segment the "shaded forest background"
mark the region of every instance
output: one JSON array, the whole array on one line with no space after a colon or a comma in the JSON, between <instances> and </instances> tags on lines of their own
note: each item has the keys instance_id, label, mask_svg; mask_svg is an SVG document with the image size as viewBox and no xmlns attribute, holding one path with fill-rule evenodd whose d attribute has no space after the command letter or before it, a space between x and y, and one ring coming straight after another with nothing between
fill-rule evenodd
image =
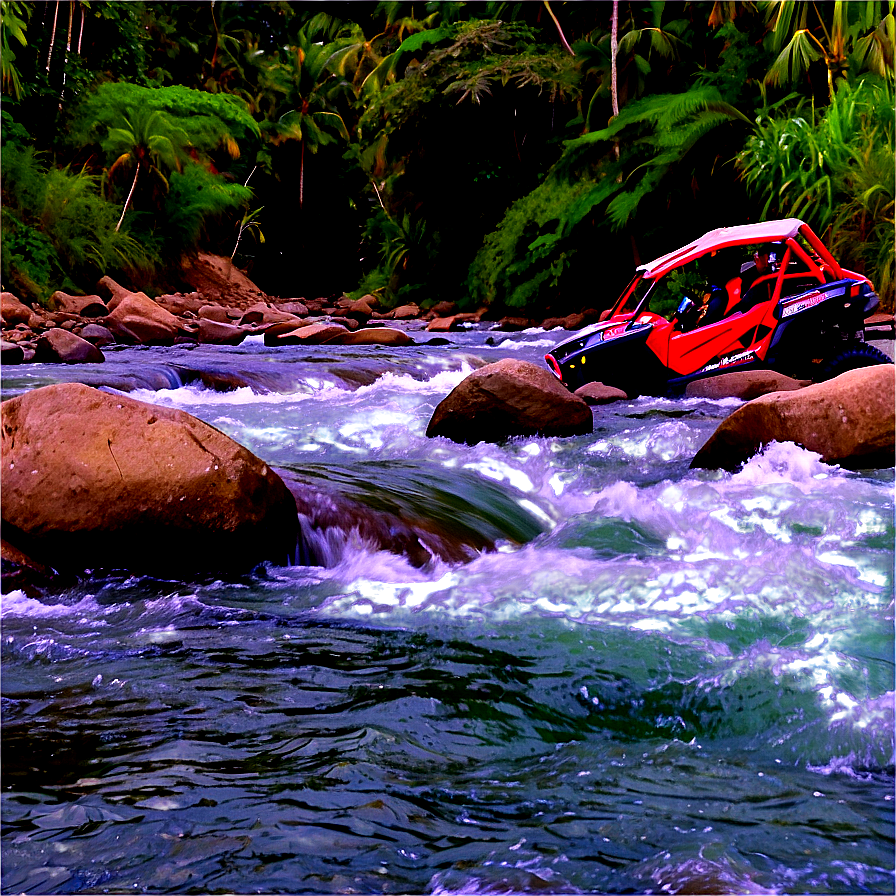
<instances>
[{"instance_id":1,"label":"shaded forest background","mask_svg":"<svg viewBox=\"0 0 896 896\"><path fill-rule=\"evenodd\" d=\"M792 215L808 221L846 267L869 275L891 311L894 291L894 1L880 2L492 2L122 2L114 0L1 1L0 8L2 79L2 285L25 299L45 302L55 289L88 294L104 273L154 294L179 288L182 261L201 249L233 257L268 294L286 297L376 293L386 307L414 300L424 307L443 300L541 315L609 305L637 265L718 227Z\"/></svg>"}]
</instances>

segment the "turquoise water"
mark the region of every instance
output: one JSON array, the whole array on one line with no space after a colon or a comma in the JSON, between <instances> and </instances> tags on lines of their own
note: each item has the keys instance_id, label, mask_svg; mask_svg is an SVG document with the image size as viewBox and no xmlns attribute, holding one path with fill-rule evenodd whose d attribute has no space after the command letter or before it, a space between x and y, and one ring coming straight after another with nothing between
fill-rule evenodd
<instances>
[{"instance_id":1,"label":"turquoise water","mask_svg":"<svg viewBox=\"0 0 896 896\"><path fill-rule=\"evenodd\" d=\"M508 337L473 329L444 345L385 350L349 348L129 349L110 353L105 366L4 368L4 397L65 377L126 390L135 398L183 408L219 427L290 476L334 491L418 530L466 545L465 559L413 558L385 551L347 519L326 531L307 529L322 566L258 569L235 580L170 581L115 573L56 590L4 588L2 604L2 892L477 893L892 893L894 889L893 472L843 472L795 445L774 445L735 474L688 470L690 458L738 402L644 399L595 409L595 434L568 439L526 439L469 447L423 436L434 406L474 367L505 356L538 362L555 337L538 331Z\"/></svg>"}]
</instances>

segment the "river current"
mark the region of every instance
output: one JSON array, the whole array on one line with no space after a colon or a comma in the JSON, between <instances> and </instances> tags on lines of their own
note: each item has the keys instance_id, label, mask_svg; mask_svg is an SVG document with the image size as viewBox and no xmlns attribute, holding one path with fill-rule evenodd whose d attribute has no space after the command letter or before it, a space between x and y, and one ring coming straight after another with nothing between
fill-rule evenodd
<instances>
[{"instance_id":1,"label":"river current","mask_svg":"<svg viewBox=\"0 0 896 896\"><path fill-rule=\"evenodd\" d=\"M222 430L290 477L322 483L417 526L427 521L494 545L462 562L422 561L379 549L345 524L309 534L319 566L259 567L234 580L177 581L115 573L48 590L2 588L2 891L6 893L894 893L894 471L845 471L792 444L773 444L735 473L689 470L690 458L739 402L645 398L596 408L593 435L465 446L423 435L434 408L463 377L482 364L508 357L536 362L561 337L538 330L511 335L472 328L423 347L266 347L256 338L236 348L131 348L108 352L105 365L30 365L3 369L3 398L52 382L77 380L192 413Z\"/></svg>"}]
</instances>

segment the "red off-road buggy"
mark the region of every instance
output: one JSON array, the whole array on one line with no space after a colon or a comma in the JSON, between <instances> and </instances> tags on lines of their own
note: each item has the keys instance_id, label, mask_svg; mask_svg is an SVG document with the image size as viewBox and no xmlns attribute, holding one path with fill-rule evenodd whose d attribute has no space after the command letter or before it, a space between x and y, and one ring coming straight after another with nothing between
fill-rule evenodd
<instances>
[{"instance_id":1,"label":"red off-road buggy","mask_svg":"<svg viewBox=\"0 0 896 896\"><path fill-rule=\"evenodd\" d=\"M771 368L801 378L825 380L853 368L891 362L887 355L864 341L864 322L880 302L867 278L841 268L809 227L797 218L713 230L682 248L639 267L636 276L603 321L558 344L544 359L570 390L595 381L620 388L629 394L679 394L690 381L721 373L752 368Z\"/></svg>"}]
</instances>

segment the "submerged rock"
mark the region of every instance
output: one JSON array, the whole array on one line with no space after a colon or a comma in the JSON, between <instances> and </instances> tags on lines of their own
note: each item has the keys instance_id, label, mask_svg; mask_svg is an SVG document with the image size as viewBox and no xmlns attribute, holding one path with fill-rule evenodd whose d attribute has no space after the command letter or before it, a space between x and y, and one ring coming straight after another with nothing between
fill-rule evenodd
<instances>
[{"instance_id":1,"label":"submerged rock","mask_svg":"<svg viewBox=\"0 0 896 896\"><path fill-rule=\"evenodd\" d=\"M154 406L78 384L59 384L35 390L2 403L2 510L5 537L39 563L61 570L117 568L157 575L248 569L264 559L284 564L295 550L298 528L295 501L281 480L265 463L224 434L183 411Z\"/></svg>"},{"instance_id":2,"label":"submerged rock","mask_svg":"<svg viewBox=\"0 0 896 896\"><path fill-rule=\"evenodd\" d=\"M791 441L821 455L822 461L852 468L874 468L894 466L894 430L896 426L896 367L886 364L850 371L828 381L790 392L777 392L760 397L739 408L719 426L691 463L691 468L701 468L734 470L771 441Z\"/></svg>"},{"instance_id":3,"label":"submerged rock","mask_svg":"<svg viewBox=\"0 0 896 896\"><path fill-rule=\"evenodd\" d=\"M593 432L593 417L590 409L583 399L570 393L550 371L527 362L505 359L481 368L468 376L436 407L426 432L428 437L443 436L460 443L475 444L482 441L497 442L513 436L565 436L585 434Z\"/></svg>"},{"instance_id":4,"label":"submerged rock","mask_svg":"<svg viewBox=\"0 0 896 896\"><path fill-rule=\"evenodd\" d=\"M574 394L580 397L589 405L599 405L628 400L629 396L623 390L597 382L592 382L584 385L575 390Z\"/></svg>"},{"instance_id":5,"label":"submerged rock","mask_svg":"<svg viewBox=\"0 0 896 896\"><path fill-rule=\"evenodd\" d=\"M685 395L690 398L702 398L717 399L731 397L749 400L774 392L794 391L809 385L811 381L797 380L772 370L750 370L726 373L694 381L687 385Z\"/></svg>"}]
</instances>

